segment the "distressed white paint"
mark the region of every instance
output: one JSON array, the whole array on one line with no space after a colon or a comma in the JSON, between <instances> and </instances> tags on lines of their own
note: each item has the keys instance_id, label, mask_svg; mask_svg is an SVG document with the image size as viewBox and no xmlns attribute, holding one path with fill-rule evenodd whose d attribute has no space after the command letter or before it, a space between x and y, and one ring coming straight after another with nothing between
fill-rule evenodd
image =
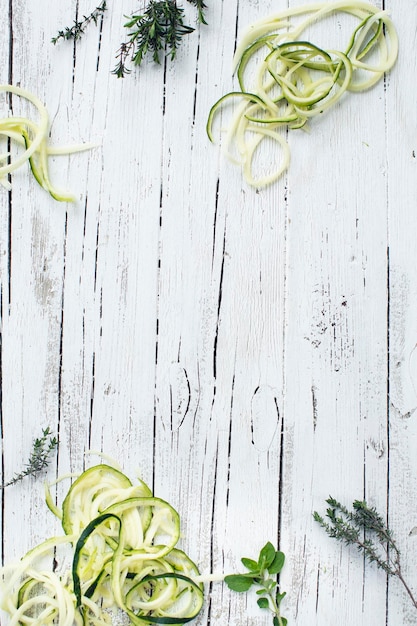
<instances>
[{"instance_id":1,"label":"distressed white paint","mask_svg":"<svg viewBox=\"0 0 417 626\"><path fill-rule=\"evenodd\" d=\"M416 624L416 616L402 588L351 552L331 542L312 521L313 509L322 509L329 492L348 502L364 496L387 515L403 550L405 574L416 591L417 511L416 488L417 390L416 167L417 136L416 5L410 0L384 2L397 24L401 46L399 62L386 81L365 94L347 97L307 133L291 134L292 163L288 173L273 187L257 191L246 186L240 175L205 138L205 121L211 104L234 85L230 70L236 31L263 15L302 1L211 0L207 14L209 26L200 28L184 42L175 63L160 67L148 65L119 81L111 73L115 53L123 36L123 15L136 7L120 0L111 0L101 29L91 26L80 43L51 46L50 39L58 29L94 8L88 1L0 0L3 18L0 37L1 83L12 81L38 94L51 113L53 143L96 141L100 146L90 153L56 158L51 165L54 178L77 193L76 206L57 205L36 184L24 168L14 175L12 193L0 192L1 364L1 416L4 480L19 470L42 426L50 425L60 435L59 451L49 475L82 469L85 449L100 449L118 459L129 474L136 471L181 512L184 546L204 571L237 569L241 555L252 556L266 540L279 541L288 558L281 585L288 591L284 609L290 624L394 626ZM40 483L28 480L2 494L2 554L6 563L58 528L43 504ZM269 624L249 599L213 584L200 624ZM324 38L334 31L327 24L318 34Z\"/></svg>"}]
</instances>

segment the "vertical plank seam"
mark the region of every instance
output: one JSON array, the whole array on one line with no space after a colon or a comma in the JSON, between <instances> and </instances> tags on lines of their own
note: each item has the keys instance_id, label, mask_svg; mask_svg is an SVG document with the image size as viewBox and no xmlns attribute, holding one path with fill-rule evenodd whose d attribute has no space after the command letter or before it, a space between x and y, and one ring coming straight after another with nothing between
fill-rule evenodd
<instances>
[{"instance_id":1,"label":"vertical plank seam","mask_svg":"<svg viewBox=\"0 0 417 626\"><path fill-rule=\"evenodd\" d=\"M391 315L390 302L390 252L389 250L390 238L389 188L388 157L388 152L387 93L387 77L384 73L383 83L384 101L385 144L386 148L386 200L387 214L386 218L387 240L386 285L387 298L386 311L387 336L386 337L386 353L387 357L386 368L386 416L387 450L386 481L386 521L388 526L390 510L390 377L391 373L390 364L390 345L391 341L390 332ZM388 626L389 620L389 576L387 573L386 578L385 607L385 624ZM386 10L386 1L382 0L382 10Z\"/></svg>"},{"instance_id":2,"label":"vertical plank seam","mask_svg":"<svg viewBox=\"0 0 417 626\"><path fill-rule=\"evenodd\" d=\"M59 444L61 428L62 408L61 404L62 400L63 376L63 355L64 333L64 313L65 293L66 271L66 256L67 252L66 249L68 229L68 214L66 211L65 216L65 220L63 244L63 268L61 300L60 330L59 343L59 354L57 400L57 435L58 441L57 454L56 477L58 477L59 457Z\"/></svg>"},{"instance_id":3,"label":"vertical plank seam","mask_svg":"<svg viewBox=\"0 0 417 626\"><path fill-rule=\"evenodd\" d=\"M3 386L3 341L4 299L4 295L3 284L0 288L0 432L2 445L1 450L1 468L2 482L4 482L4 471L5 467L4 460L4 449L3 444L4 428L3 417L4 413L3 408L3 396L2 392ZM10 189L7 194L8 218L8 227L7 274L7 283L8 287L7 300L8 309L7 314L10 315L11 301L11 288L12 284L11 275L11 266L12 260L11 255L12 233L11 225L12 221L12 194ZM8 9L9 48L8 69L8 81L11 85L13 74L13 0L9 0ZM1 564L4 564L5 508L5 503L4 490L2 490L1 499L1 531L2 535L1 548ZM9 97L9 109L11 106L11 94ZM10 138L8 141L8 151L10 146ZM10 173L8 177L10 181Z\"/></svg>"},{"instance_id":4,"label":"vertical plank seam","mask_svg":"<svg viewBox=\"0 0 417 626\"><path fill-rule=\"evenodd\" d=\"M12 192L10 188L8 192L8 255L7 259L8 267L8 299L9 311L11 304L12 282L11 274L12 260L11 248L12 250L12 230L11 226L12 222ZM9 45L8 74L8 80L9 84L13 84L13 54L14 48L13 41L14 43L13 30L13 0L9 0ZM12 94L9 94L9 111L12 107ZM11 141L9 137L8 142L8 151L10 151ZM9 182L11 179L11 175L9 172L8 176Z\"/></svg>"},{"instance_id":5,"label":"vertical plank seam","mask_svg":"<svg viewBox=\"0 0 417 626\"><path fill-rule=\"evenodd\" d=\"M74 38L73 45L73 56L72 77L72 88L74 94L75 80L75 76L76 58L77 40ZM77 0L75 10L75 22L79 21L78 20L79 10L79 1Z\"/></svg>"},{"instance_id":6,"label":"vertical plank seam","mask_svg":"<svg viewBox=\"0 0 417 626\"><path fill-rule=\"evenodd\" d=\"M217 312L217 316L216 323L213 346L213 370L214 386L213 395L216 395L217 367L217 350L218 340L220 321L220 316L222 304L223 288L224 275L225 259L226 237L226 227L225 227L223 235L222 262L221 260L219 283L218 291Z\"/></svg>"},{"instance_id":7,"label":"vertical plank seam","mask_svg":"<svg viewBox=\"0 0 417 626\"><path fill-rule=\"evenodd\" d=\"M164 189L163 180L164 158L165 134L166 96L167 70L167 59L165 56L163 75L162 106L162 122L161 145L160 174L159 213L159 219L157 265L156 288L155 325L155 345L154 368L154 388L153 411L153 426L152 473L152 491L155 492L156 470L156 442L157 420L157 375L159 351L160 319L161 270L162 264L162 236L163 214L163 199Z\"/></svg>"},{"instance_id":8,"label":"vertical plank seam","mask_svg":"<svg viewBox=\"0 0 417 626\"><path fill-rule=\"evenodd\" d=\"M390 376L391 372L390 363L390 345L391 341L390 332L391 315L390 300L390 263L389 240L389 230L387 227L387 237L388 241L387 252L387 307L386 315L387 319L387 336L386 340L387 344L387 370L386 374L387 378L386 389L386 418L387 440L387 460L386 497L386 520L388 526L390 511L390 462L391 458L390 437ZM389 577L387 574L386 579L386 595L385 620L386 626L388 626L389 620Z\"/></svg>"},{"instance_id":9,"label":"vertical plank seam","mask_svg":"<svg viewBox=\"0 0 417 626\"><path fill-rule=\"evenodd\" d=\"M216 505L215 505L217 490L217 478L218 466L219 444L218 436L217 438L214 471L214 475L212 497L211 522L210 525L210 572L214 572L214 547L213 543L214 539L214 533L215 515ZM212 594L213 584L212 580L209 584L208 596L207 619L207 626L210 626L211 622L212 604Z\"/></svg>"}]
</instances>

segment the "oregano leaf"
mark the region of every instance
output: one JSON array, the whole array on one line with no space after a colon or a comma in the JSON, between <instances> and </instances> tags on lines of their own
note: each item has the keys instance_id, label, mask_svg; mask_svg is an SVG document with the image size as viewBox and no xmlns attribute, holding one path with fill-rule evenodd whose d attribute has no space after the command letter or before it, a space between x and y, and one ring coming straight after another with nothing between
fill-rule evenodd
<instances>
[{"instance_id":1,"label":"oregano leaf","mask_svg":"<svg viewBox=\"0 0 417 626\"><path fill-rule=\"evenodd\" d=\"M269 542L261 549L258 561L258 565L260 569L268 569L273 562L275 557L276 551L274 547L271 542Z\"/></svg>"},{"instance_id":2,"label":"oregano leaf","mask_svg":"<svg viewBox=\"0 0 417 626\"><path fill-rule=\"evenodd\" d=\"M268 567L267 569L268 569L269 574L273 575L274 574L278 574L282 569L284 565L285 561L285 557L284 553L280 551L276 551L275 554L274 558L272 562Z\"/></svg>"},{"instance_id":3,"label":"oregano leaf","mask_svg":"<svg viewBox=\"0 0 417 626\"><path fill-rule=\"evenodd\" d=\"M282 593L277 592L276 597L276 602L278 606L279 606L281 602L286 595L286 592L282 592Z\"/></svg>"},{"instance_id":4,"label":"oregano leaf","mask_svg":"<svg viewBox=\"0 0 417 626\"><path fill-rule=\"evenodd\" d=\"M242 563L249 571L258 573L259 567L258 569L258 564L255 560L244 557L241 560Z\"/></svg>"},{"instance_id":5,"label":"oregano leaf","mask_svg":"<svg viewBox=\"0 0 417 626\"><path fill-rule=\"evenodd\" d=\"M247 568L248 572L243 574L235 574L226 576L224 580L228 587L234 591L241 592L247 592L253 585L257 598L257 604L260 609L266 609L272 614L273 626L287 626L287 620L281 616L280 607L280 603L286 594L279 592L277 575L281 570L285 561L284 553L275 549L271 542L267 542L259 552L258 561L245 557L241 559L242 564Z\"/></svg>"},{"instance_id":6,"label":"oregano leaf","mask_svg":"<svg viewBox=\"0 0 417 626\"><path fill-rule=\"evenodd\" d=\"M236 592L245 592L249 590L253 583L253 579L248 576L238 574L234 575L229 575L224 578L224 581L230 589Z\"/></svg>"},{"instance_id":7,"label":"oregano leaf","mask_svg":"<svg viewBox=\"0 0 417 626\"><path fill-rule=\"evenodd\" d=\"M257 600L257 602L258 606L262 609L266 609L269 608L269 602L267 598L266 597L262 597Z\"/></svg>"}]
</instances>

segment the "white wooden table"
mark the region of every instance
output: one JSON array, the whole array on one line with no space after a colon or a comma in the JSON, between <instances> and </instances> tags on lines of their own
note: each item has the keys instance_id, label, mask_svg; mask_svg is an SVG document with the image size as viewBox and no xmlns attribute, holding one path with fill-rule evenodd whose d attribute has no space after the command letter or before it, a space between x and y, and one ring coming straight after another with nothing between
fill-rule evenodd
<instances>
[{"instance_id":1,"label":"white wooden table","mask_svg":"<svg viewBox=\"0 0 417 626\"><path fill-rule=\"evenodd\" d=\"M257 190L246 185L239 169L228 163L207 139L205 125L211 104L235 85L231 67L236 32L268 13L303 3L297 0L207 0L207 26L201 26L183 42L174 63L144 65L122 80L111 74L126 15L139 7L133 2L110 0L102 24L90 26L80 42L49 43L58 30L95 7L89 0L0 0L2 19L0 43L1 83L20 85L38 95L49 111L53 145L93 141L99 145L93 151L51 159L51 177L77 195L76 205L57 203L40 188L25 166L13 175L12 191L0 190L1 419L3 479L8 480L27 461L33 439L48 425L59 437L59 446L46 476L51 479L69 471L78 472L91 462L84 452L99 449L118 460L128 475L138 474L180 511L183 528L182 545L205 572L238 570L241 556L255 556L267 539L279 545L288 558L280 581L287 594L282 607L290 625L397 626L417 624L417 614L399 583L363 560L359 554L329 539L312 519L313 510L323 511L329 493L347 503L363 497L387 517L402 550L404 574L416 592L417 516L417 271L417 75L415 48L417 5L411 0L385 0L400 37L400 56L386 80L362 95L347 95L334 110L312 123L310 133L294 132L289 137L292 158L289 170L274 186ZM7 563L60 528L44 504L42 480L26 479L2 492L1 521L2 559ZM197 624L215 626L270 625L252 598L213 584ZM344 42L343 20L334 19L335 29ZM194 24L195 8L186 4L187 20Z\"/></svg>"}]
</instances>

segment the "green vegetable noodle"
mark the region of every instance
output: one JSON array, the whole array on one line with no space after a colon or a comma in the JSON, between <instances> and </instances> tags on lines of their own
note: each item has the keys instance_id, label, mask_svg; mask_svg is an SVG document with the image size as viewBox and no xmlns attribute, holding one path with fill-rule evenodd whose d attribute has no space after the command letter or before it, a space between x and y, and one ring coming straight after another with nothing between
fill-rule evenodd
<instances>
[{"instance_id":1,"label":"green vegetable noodle","mask_svg":"<svg viewBox=\"0 0 417 626\"><path fill-rule=\"evenodd\" d=\"M346 92L361 92L374 86L394 64L398 54L398 38L394 25L387 13L365 2L341 1L332 3L319 3L285 10L253 24L247 29L237 47L234 59L239 89L222 96L210 109L207 124L207 135L214 143L216 118L223 119L226 107L234 105L221 148L228 159L242 168L244 177L249 184L258 187L265 186L277 180L289 166L290 153L285 134L290 130L303 128L314 116L321 115L338 102ZM325 49L305 39L305 32L310 26L335 13L345 13L359 20L343 51ZM259 175L254 174L255 156L267 139L278 144L280 156L269 172Z\"/></svg>"},{"instance_id":2,"label":"green vegetable noodle","mask_svg":"<svg viewBox=\"0 0 417 626\"><path fill-rule=\"evenodd\" d=\"M123 617L135 626L154 623L176 625L188 623L198 615L203 607L205 582L225 581L231 590L241 592L257 586L258 606L271 612L274 626L286 626L287 620L280 615L280 604L285 595L278 590L277 576L284 565L284 555L268 543L262 548L258 560L242 559L242 563L250 571L242 575L201 575L195 563L177 545L180 538L180 516L168 502L156 497L143 481L133 484L127 476L111 464L103 463L89 468L74 479L60 506L55 503L50 486L70 477L65 476L44 488L47 507L61 522L64 534L50 538L28 552L19 562L5 566L0 571L0 606L10 617L10 625L27 624L34 626L110 626L112 619ZM51 566L45 569L48 560Z\"/></svg>"},{"instance_id":3,"label":"green vegetable noodle","mask_svg":"<svg viewBox=\"0 0 417 626\"><path fill-rule=\"evenodd\" d=\"M75 198L71 195L56 188L50 181L48 161L49 157L56 155L68 155L75 152L91 149L92 144L84 144L67 147L55 148L49 145L48 135L49 131L49 119L47 110L38 97L34 95L27 90L13 85L0 85L0 93L8 93L12 96L16 96L25 100L32 104L37 111L39 120L35 122L27 117L11 116L0 118L0 138L5 139L7 143L14 144L20 148L20 153L12 158L11 151L3 152L0 156L0 184L10 191L11 187L9 175L28 162L34 177L41 187L47 191L56 201L74 202Z\"/></svg>"},{"instance_id":4,"label":"green vegetable noodle","mask_svg":"<svg viewBox=\"0 0 417 626\"><path fill-rule=\"evenodd\" d=\"M51 538L31 550L16 564L2 568L1 608L11 616L11 624L30 623L34 626L45 626L56 624L63 626L90 624L97 626L109 626L111 614L123 613L135 625L147 623L172 624L183 624L195 618L203 605L203 582L196 582L199 572L195 564L177 545L180 535L180 520L177 511L164 500L154 497L148 486L141 481L134 485L121 471L107 464L100 464L87 469L71 485L60 508L53 502L50 486L46 486L46 502L50 509L61 521L65 535ZM49 554L51 558L62 543L70 548L71 568L59 573L45 569L41 565Z\"/></svg>"}]
</instances>

